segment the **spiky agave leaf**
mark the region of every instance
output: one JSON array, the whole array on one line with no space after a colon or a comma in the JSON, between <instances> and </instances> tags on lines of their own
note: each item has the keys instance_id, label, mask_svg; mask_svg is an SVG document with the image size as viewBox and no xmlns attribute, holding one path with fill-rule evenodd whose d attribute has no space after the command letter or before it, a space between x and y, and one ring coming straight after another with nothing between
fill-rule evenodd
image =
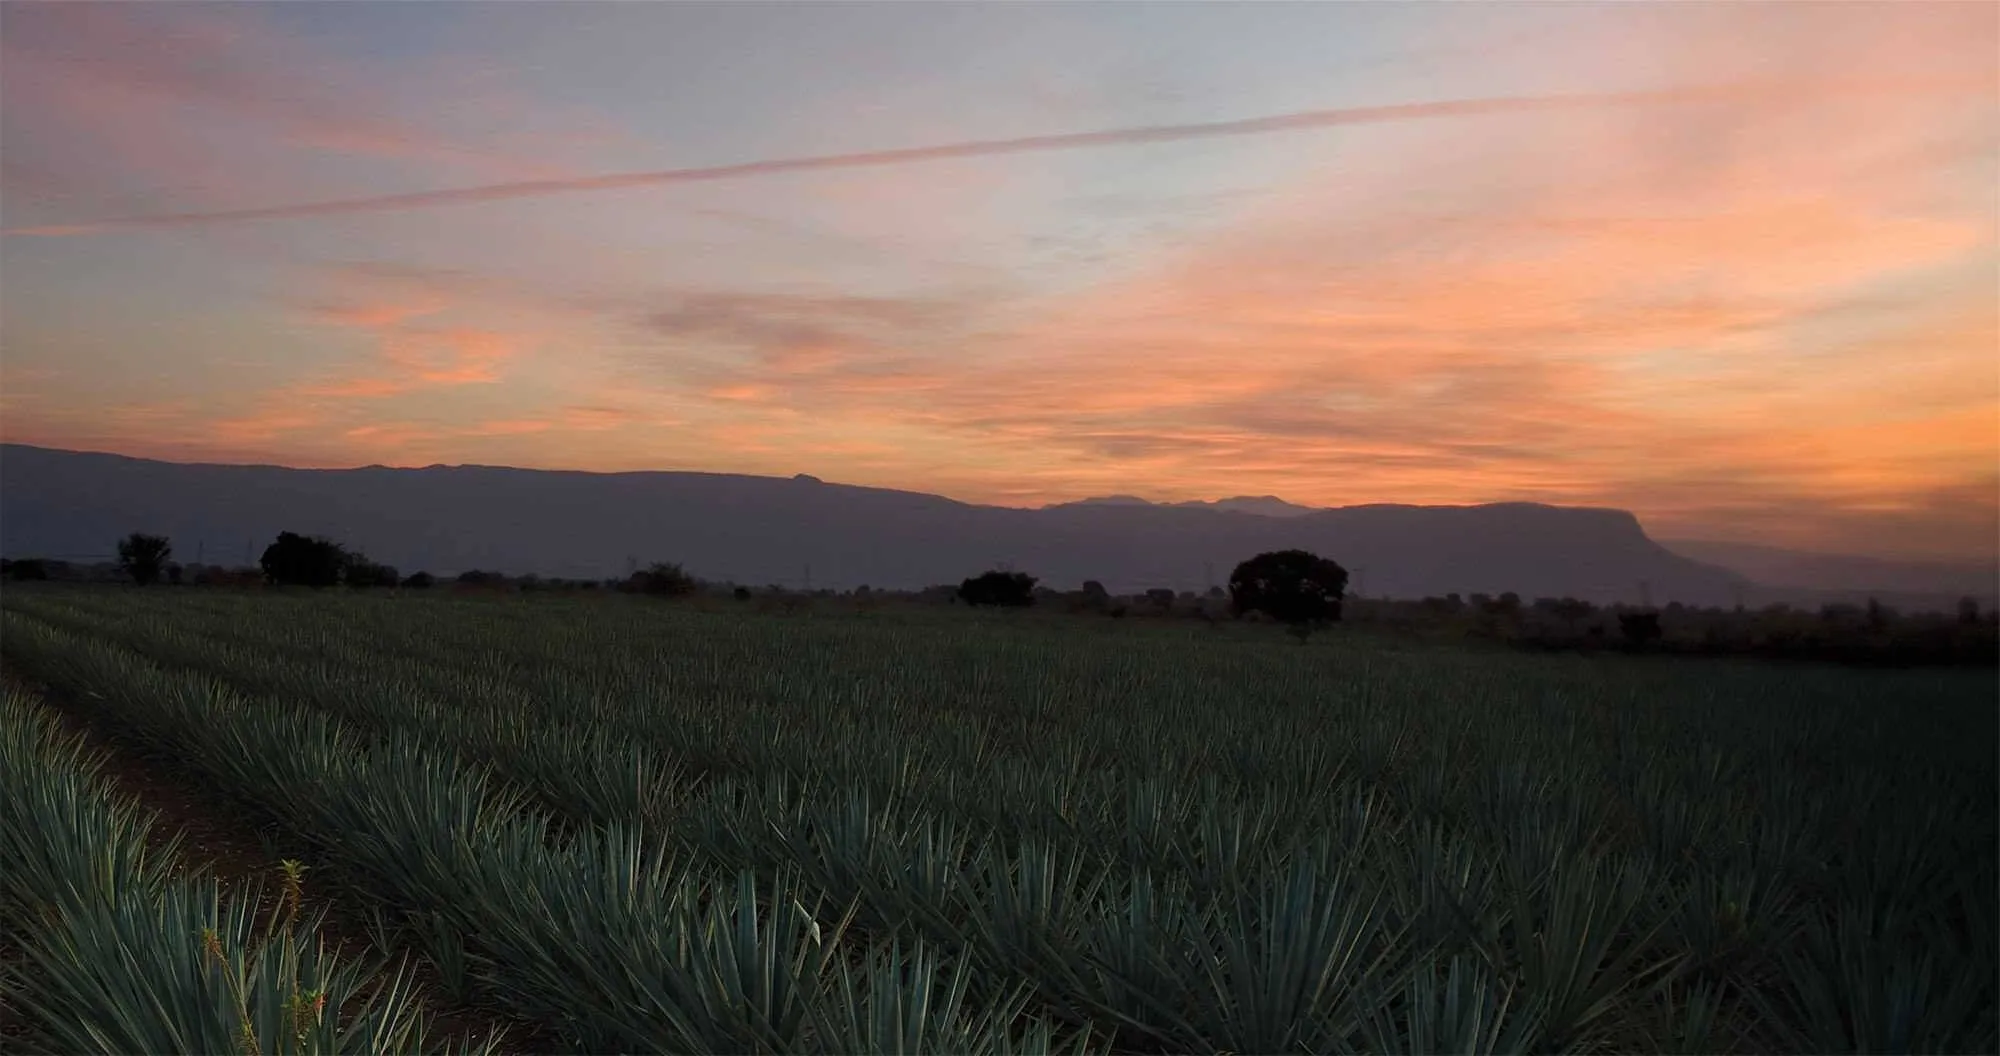
<instances>
[{"instance_id":1,"label":"spiky agave leaf","mask_svg":"<svg viewBox=\"0 0 2000 1056\"><path fill-rule=\"evenodd\" d=\"M1374 977L1364 978L1358 1027L1331 1027L1324 1030L1311 1051L1394 1054L1409 1056L1489 1056L1527 1051L1540 1030L1540 1014L1517 1001L1517 988L1499 977L1481 958L1471 954L1455 954L1441 964L1432 960L1413 969L1400 993Z\"/></svg>"},{"instance_id":2,"label":"spiky agave leaf","mask_svg":"<svg viewBox=\"0 0 2000 1056\"><path fill-rule=\"evenodd\" d=\"M236 1051L247 1046L266 1053L417 1051L427 1026L400 976L373 987L361 966L339 962L319 941L320 916L273 912L258 920L261 892L254 887L225 902L213 879L178 880L170 874L172 854L142 858L151 815L114 796L76 739L61 735L21 697L10 695L0 712L0 818L13 838L0 842L0 870L14 894L0 904L0 917L22 951L0 968L8 1003L27 1014L30 1043L68 1052Z\"/></svg>"},{"instance_id":3,"label":"spiky agave leaf","mask_svg":"<svg viewBox=\"0 0 2000 1056\"><path fill-rule=\"evenodd\" d=\"M1830 921L1825 914L1812 913L1805 922L1801 949L1781 951L1782 979L1774 986L1750 991L1746 996L1761 1015L1760 1027L1779 1047L1802 1051L1888 1053L1967 1053L1995 1051L1999 1038L1994 1034L1992 967L1953 962L1950 946L1933 946L1938 934L1927 935L1891 914L1888 920L1865 905L1836 907Z\"/></svg>"},{"instance_id":4,"label":"spiky agave leaf","mask_svg":"<svg viewBox=\"0 0 2000 1056\"><path fill-rule=\"evenodd\" d=\"M1538 883L1513 874L1508 881L1512 896L1501 969L1517 973L1522 985L1521 996L1543 1023L1536 1045L1566 1049L1588 1045L1606 1023L1617 1021L1646 988L1675 967L1676 959L1655 954L1652 938L1662 923L1643 919L1638 910L1654 901L1657 878L1644 862L1579 856L1557 861Z\"/></svg>"},{"instance_id":5,"label":"spiky agave leaf","mask_svg":"<svg viewBox=\"0 0 2000 1056\"><path fill-rule=\"evenodd\" d=\"M1011 1050L1018 1022L1027 1006L1030 988L1024 984L986 1004L974 1006L966 1000L974 975L968 961L952 960L949 974L943 974L939 951L919 939L908 946L898 937L869 949L858 972L845 961L837 962L829 988L813 1008L811 1051L831 1054L947 1052L969 1056L991 1056ZM1050 1025L1038 1017L1028 1025L1046 1037Z\"/></svg>"},{"instance_id":6,"label":"spiky agave leaf","mask_svg":"<svg viewBox=\"0 0 2000 1056\"><path fill-rule=\"evenodd\" d=\"M1235 897L1223 894L1205 923L1191 934L1197 977L1190 1018L1208 1042L1240 1053L1294 1051L1316 1033L1358 1017L1355 982L1382 971L1397 939L1384 931L1383 894L1379 885L1357 876L1348 862L1324 851L1298 855L1280 875Z\"/></svg>"}]
</instances>

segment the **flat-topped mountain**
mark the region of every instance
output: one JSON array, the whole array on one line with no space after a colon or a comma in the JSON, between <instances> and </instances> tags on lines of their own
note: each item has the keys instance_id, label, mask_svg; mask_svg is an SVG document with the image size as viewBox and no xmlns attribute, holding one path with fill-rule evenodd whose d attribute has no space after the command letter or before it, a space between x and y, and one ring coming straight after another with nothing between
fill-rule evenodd
<instances>
[{"instance_id":1,"label":"flat-topped mountain","mask_svg":"<svg viewBox=\"0 0 2000 1056\"><path fill-rule=\"evenodd\" d=\"M1333 558L1352 570L1354 592L1392 596L1517 592L1523 597L1571 595L1601 602L1641 600L1642 582L1654 602L1730 603L1747 583L1741 576L1672 553L1650 539L1630 512L1517 503L1456 507L1373 505L1314 510L1267 498L1169 505L1103 499L1031 510L977 505L928 494L788 478L685 472L594 473L467 466L309 470L247 465L184 464L0 444L0 548L9 556L109 555L122 534L140 530L171 536L178 560L239 564L284 530L328 536L405 571L448 573L475 568L568 577L622 576L632 561L676 560L701 577L742 582L909 588L952 582L1003 563L1065 589L1092 578L1119 592L1161 587L1196 590L1225 581L1235 563L1260 551L1298 546ZM1243 503L1256 508L1288 507L1283 516L1245 514Z\"/></svg>"},{"instance_id":2,"label":"flat-topped mountain","mask_svg":"<svg viewBox=\"0 0 2000 1056\"><path fill-rule=\"evenodd\" d=\"M1126 494L1086 499L1063 505L1074 506L1107 505L1132 506L1163 506L1192 509L1208 509L1225 512L1234 512L1265 516L1296 516L1318 512L1319 508L1297 505L1274 496L1240 496L1211 501L1196 500L1157 504L1141 498Z\"/></svg>"}]
</instances>

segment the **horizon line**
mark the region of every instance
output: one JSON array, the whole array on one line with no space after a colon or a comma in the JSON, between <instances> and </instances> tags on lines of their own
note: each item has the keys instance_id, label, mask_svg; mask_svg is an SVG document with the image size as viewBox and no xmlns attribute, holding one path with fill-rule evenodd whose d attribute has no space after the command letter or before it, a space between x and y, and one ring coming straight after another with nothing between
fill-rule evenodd
<instances>
[{"instance_id":1,"label":"horizon line","mask_svg":"<svg viewBox=\"0 0 2000 1056\"><path fill-rule=\"evenodd\" d=\"M160 457L126 454L118 451L61 447L23 441L0 439L0 448L19 447L56 454L103 457L175 466L283 470L291 472L338 473L377 470L416 472L431 469L495 469L526 473L570 473L604 477L647 474L733 477L784 482L809 478L813 484L862 490L877 490L932 497L969 506L1031 511L1096 502L1103 499L1135 496L1112 494L1043 503L1038 506L1012 506L958 499L936 492L912 490L908 488L829 481L807 472L784 475L689 469L649 469L615 470L558 468L478 463L432 463L424 465L391 465L380 463L334 466L302 466L268 462L182 461ZM1370 502L1341 506L1309 506L1274 496L1233 496L1216 499L1164 500L1139 499L1145 506L1168 509L1185 502L1213 504L1231 499L1270 498L1314 513L1379 506L1393 506L1422 509L1468 509L1491 506L1528 505L1570 510L1605 510L1637 516L1621 507L1568 505L1537 500L1495 500L1475 503L1431 504L1400 502Z\"/></svg>"}]
</instances>

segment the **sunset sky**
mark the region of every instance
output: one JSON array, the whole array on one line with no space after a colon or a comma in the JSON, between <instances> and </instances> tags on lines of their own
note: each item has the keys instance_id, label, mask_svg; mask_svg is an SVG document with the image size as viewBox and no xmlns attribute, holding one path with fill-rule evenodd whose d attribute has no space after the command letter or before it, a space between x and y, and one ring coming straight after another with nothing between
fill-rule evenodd
<instances>
[{"instance_id":1,"label":"sunset sky","mask_svg":"<svg viewBox=\"0 0 2000 1056\"><path fill-rule=\"evenodd\" d=\"M7 4L0 8L0 432L9 441L172 459L326 467L471 463L600 470L673 469L793 475L1023 506L1122 492L1165 501L1266 493L1313 505L1524 500L1630 508L1656 537L1733 540L1880 556L1990 558L2000 538L2000 6L1989 4L1108 4ZM873 153L1120 129L1096 142L886 159ZM1181 126L1303 114L1257 134L1191 135ZM822 157L839 163L677 177L675 171ZM361 200L462 189L420 203Z\"/></svg>"}]
</instances>

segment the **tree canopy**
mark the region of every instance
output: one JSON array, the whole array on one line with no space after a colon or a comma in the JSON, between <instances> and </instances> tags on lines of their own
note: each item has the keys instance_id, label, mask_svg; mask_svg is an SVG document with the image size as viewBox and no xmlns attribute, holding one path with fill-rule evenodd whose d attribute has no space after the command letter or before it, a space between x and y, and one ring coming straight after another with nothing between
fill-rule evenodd
<instances>
[{"instance_id":1,"label":"tree canopy","mask_svg":"<svg viewBox=\"0 0 2000 1056\"><path fill-rule=\"evenodd\" d=\"M273 584L318 587L331 587L339 583L352 557L340 545L326 539L285 531L261 554L260 565L267 580Z\"/></svg>"},{"instance_id":2,"label":"tree canopy","mask_svg":"<svg viewBox=\"0 0 2000 1056\"><path fill-rule=\"evenodd\" d=\"M627 590L657 596L678 597L694 593L699 587L699 582L679 564L662 562L652 564L648 568L633 573L627 583Z\"/></svg>"},{"instance_id":3,"label":"tree canopy","mask_svg":"<svg viewBox=\"0 0 2000 1056\"><path fill-rule=\"evenodd\" d=\"M120 541L117 548L119 569L140 585L148 585L158 581L172 552L170 541L166 537L134 532Z\"/></svg>"},{"instance_id":4,"label":"tree canopy","mask_svg":"<svg viewBox=\"0 0 2000 1056\"><path fill-rule=\"evenodd\" d=\"M1006 607L1025 607L1033 604L1036 578L1025 573L994 570L963 581L957 594L969 605L990 605Z\"/></svg>"},{"instance_id":5,"label":"tree canopy","mask_svg":"<svg viewBox=\"0 0 2000 1056\"><path fill-rule=\"evenodd\" d=\"M1233 609L1239 616L1254 611L1295 627L1304 628L1339 620L1348 573L1339 564L1304 550L1285 550L1262 553L1238 565L1229 579L1229 592Z\"/></svg>"}]
</instances>

